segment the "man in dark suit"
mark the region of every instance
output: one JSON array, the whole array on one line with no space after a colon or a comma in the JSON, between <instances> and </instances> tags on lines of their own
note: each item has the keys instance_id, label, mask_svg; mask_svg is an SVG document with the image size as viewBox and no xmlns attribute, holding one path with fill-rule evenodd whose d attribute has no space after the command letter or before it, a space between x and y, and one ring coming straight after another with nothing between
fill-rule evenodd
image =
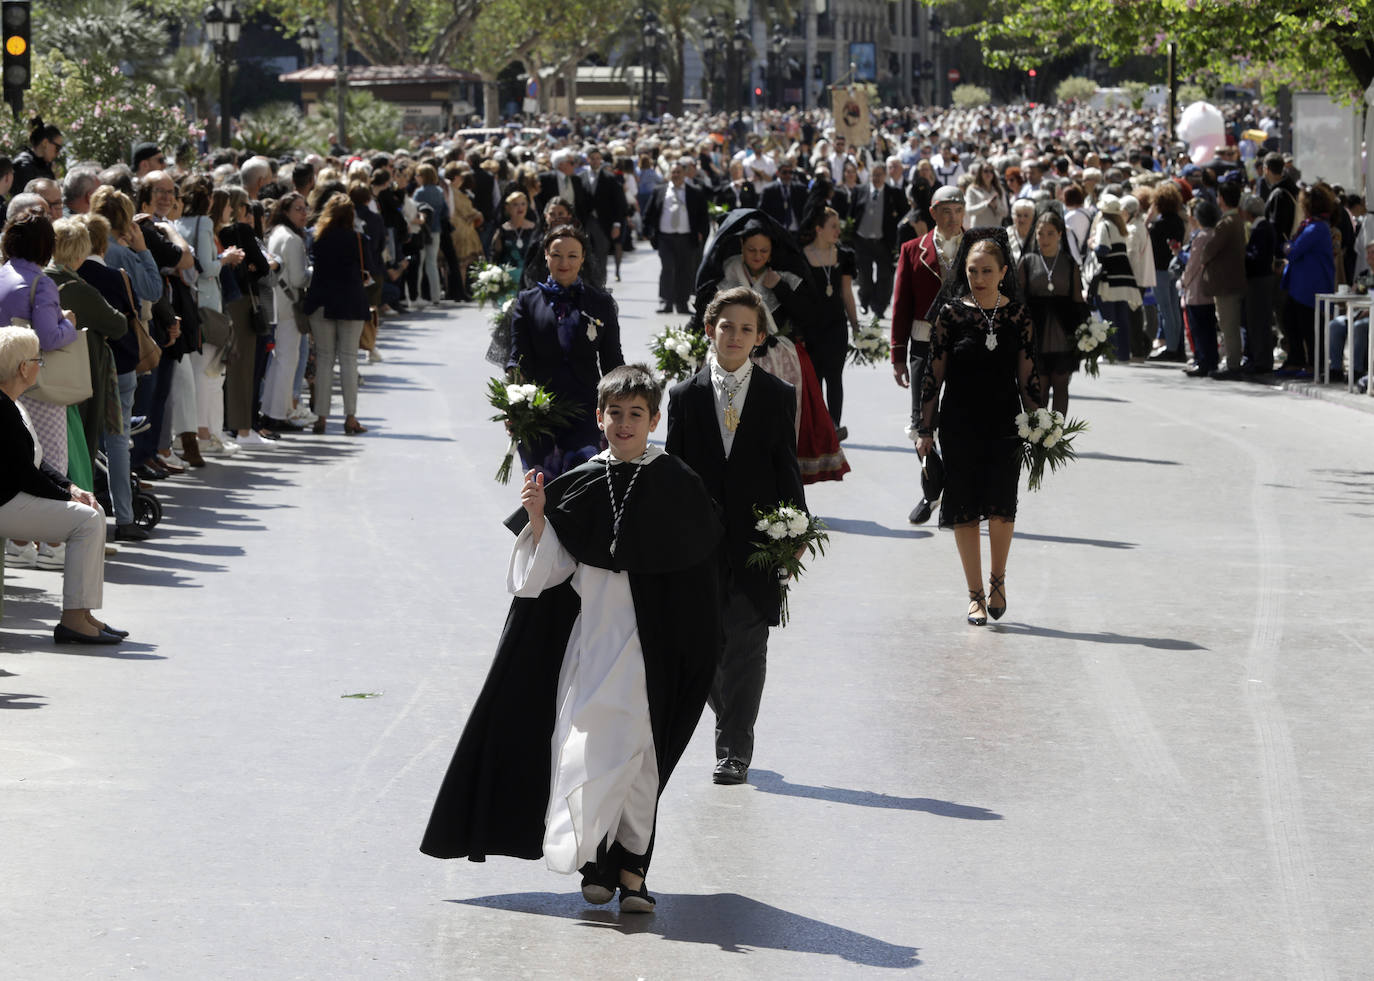
<instances>
[{"instance_id":1,"label":"man in dark suit","mask_svg":"<svg viewBox=\"0 0 1374 981\"><path fill-rule=\"evenodd\" d=\"M679 161L672 165L669 182L655 188L644 213L644 232L660 255L661 267L659 289L661 304L658 313L689 313L688 302L694 283L696 268L694 257L705 242L709 221L706 198L700 190L686 182L684 165Z\"/></svg>"},{"instance_id":2,"label":"man in dark suit","mask_svg":"<svg viewBox=\"0 0 1374 981\"><path fill-rule=\"evenodd\" d=\"M899 224L906 212L906 202L903 192L887 184L887 172L884 166L876 161L870 171L869 180L853 189L850 202L850 216L854 221L854 247L858 270L858 293L860 305L880 317L884 315L891 298Z\"/></svg>"},{"instance_id":3,"label":"man in dark suit","mask_svg":"<svg viewBox=\"0 0 1374 981\"><path fill-rule=\"evenodd\" d=\"M604 162L604 157L600 149L594 148L588 152L588 172L584 180L593 205L585 228L592 242L592 253L587 260L599 282L605 282L607 257L621 236L628 205L623 184Z\"/></svg>"},{"instance_id":4,"label":"man in dark suit","mask_svg":"<svg viewBox=\"0 0 1374 981\"><path fill-rule=\"evenodd\" d=\"M566 148L555 152L551 159L552 170L539 175L540 189L534 205L541 216L548 201L555 197L561 197L573 204L574 217L585 228L594 207L591 193L586 185L575 173L578 153Z\"/></svg>"},{"instance_id":5,"label":"man in dark suit","mask_svg":"<svg viewBox=\"0 0 1374 981\"><path fill-rule=\"evenodd\" d=\"M760 534L755 528L754 507L770 509L785 503L805 509L804 492L796 452L795 419L796 393L793 387L754 365L749 355L765 335L766 314L762 298L748 288L736 287L717 294L706 310L705 328L713 347L705 369L671 389L665 449L696 471L723 513L726 530L722 559L722 611L723 645L708 702L716 716L714 783L735 785L745 782L753 754L754 729L765 681L768 628L779 623L781 591L772 570L746 567Z\"/></svg>"},{"instance_id":6,"label":"man in dark suit","mask_svg":"<svg viewBox=\"0 0 1374 981\"><path fill-rule=\"evenodd\" d=\"M760 195L759 208L794 234L799 230L808 195L804 182L795 180L795 167L791 159L785 159L778 165L776 181L765 186Z\"/></svg>"},{"instance_id":7,"label":"man in dark suit","mask_svg":"<svg viewBox=\"0 0 1374 981\"><path fill-rule=\"evenodd\" d=\"M499 224L500 206L497 197L497 184L495 176L481 167L484 159L480 151L475 150L468 154L467 160L472 173L473 189L473 204L483 220L478 232L484 250L489 250L491 240ZM392 261L399 261L400 255L392 254Z\"/></svg>"},{"instance_id":8,"label":"man in dark suit","mask_svg":"<svg viewBox=\"0 0 1374 981\"><path fill-rule=\"evenodd\" d=\"M746 179L742 162L735 161L730 164L729 179L723 182L713 195L713 202L730 210L738 208L757 208L759 203L759 194L752 181Z\"/></svg>"}]
</instances>

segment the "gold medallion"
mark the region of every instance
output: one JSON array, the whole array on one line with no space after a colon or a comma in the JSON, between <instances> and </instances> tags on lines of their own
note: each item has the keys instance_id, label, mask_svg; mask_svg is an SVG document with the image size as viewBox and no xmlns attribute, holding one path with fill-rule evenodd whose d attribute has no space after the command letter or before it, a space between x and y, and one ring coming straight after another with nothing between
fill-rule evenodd
<instances>
[{"instance_id":1,"label":"gold medallion","mask_svg":"<svg viewBox=\"0 0 1374 981\"><path fill-rule=\"evenodd\" d=\"M725 410L724 417L724 424L727 430L733 433L737 428L739 424L740 418L738 410L734 406L730 406Z\"/></svg>"},{"instance_id":2,"label":"gold medallion","mask_svg":"<svg viewBox=\"0 0 1374 981\"><path fill-rule=\"evenodd\" d=\"M833 296L833 286L829 283L827 283L826 293L827 297Z\"/></svg>"}]
</instances>

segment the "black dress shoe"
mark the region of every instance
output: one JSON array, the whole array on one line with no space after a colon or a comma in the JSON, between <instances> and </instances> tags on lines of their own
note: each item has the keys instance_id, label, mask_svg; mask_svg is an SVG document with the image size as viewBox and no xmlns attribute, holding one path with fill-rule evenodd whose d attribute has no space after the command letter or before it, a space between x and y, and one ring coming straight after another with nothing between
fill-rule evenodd
<instances>
[{"instance_id":1,"label":"black dress shoe","mask_svg":"<svg viewBox=\"0 0 1374 981\"><path fill-rule=\"evenodd\" d=\"M262 428L275 431L302 432L305 428L303 425L289 420L273 418L273 417L261 416L261 422Z\"/></svg>"},{"instance_id":2,"label":"black dress shoe","mask_svg":"<svg viewBox=\"0 0 1374 981\"><path fill-rule=\"evenodd\" d=\"M621 883L619 905L621 913L633 913L642 914L654 912L656 900L649 894L645 883L641 881L641 885L636 891Z\"/></svg>"},{"instance_id":3,"label":"black dress shoe","mask_svg":"<svg viewBox=\"0 0 1374 981\"><path fill-rule=\"evenodd\" d=\"M112 627L107 623L103 623L100 629L104 632L110 634L124 640L129 636L129 632Z\"/></svg>"},{"instance_id":4,"label":"black dress shoe","mask_svg":"<svg viewBox=\"0 0 1374 981\"><path fill-rule=\"evenodd\" d=\"M910 523L918 525L926 523L931 517L933 512L933 508L929 501L923 498L909 515L908 519Z\"/></svg>"},{"instance_id":5,"label":"black dress shoe","mask_svg":"<svg viewBox=\"0 0 1374 981\"><path fill-rule=\"evenodd\" d=\"M745 783L748 771L748 766L740 760L729 758L718 761L713 773L713 782L722 785L736 785Z\"/></svg>"},{"instance_id":6,"label":"black dress shoe","mask_svg":"<svg viewBox=\"0 0 1374 981\"><path fill-rule=\"evenodd\" d=\"M667 306L661 306L657 308L655 312L659 314L671 314L673 311L671 305Z\"/></svg>"},{"instance_id":7,"label":"black dress shoe","mask_svg":"<svg viewBox=\"0 0 1374 981\"><path fill-rule=\"evenodd\" d=\"M1203 378L1208 377L1211 373L1211 369L1200 366L1194 368L1184 370L1184 374L1189 377L1196 378Z\"/></svg>"},{"instance_id":8,"label":"black dress shoe","mask_svg":"<svg viewBox=\"0 0 1374 981\"><path fill-rule=\"evenodd\" d=\"M1228 369L1224 370L1218 369L1212 372L1210 376L1213 380L1229 381L1230 380L1238 380L1241 376L1239 371Z\"/></svg>"},{"instance_id":9,"label":"black dress shoe","mask_svg":"<svg viewBox=\"0 0 1374 981\"><path fill-rule=\"evenodd\" d=\"M110 645L119 644L123 638L102 630L91 635L87 635L71 629L59 623L54 627L54 642L58 644L67 644Z\"/></svg>"},{"instance_id":10,"label":"black dress shoe","mask_svg":"<svg viewBox=\"0 0 1374 981\"><path fill-rule=\"evenodd\" d=\"M144 464L139 464L133 468L133 473L142 480L151 481L159 481L166 478L167 474L159 471L148 465Z\"/></svg>"},{"instance_id":11,"label":"black dress shoe","mask_svg":"<svg viewBox=\"0 0 1374 981\"><path fill-rule=\"evenodd\" d=\"M135 523L116 525L115 537L117 541L145 541L151 537L150 531Z\"/></svg>"}]
</instances>

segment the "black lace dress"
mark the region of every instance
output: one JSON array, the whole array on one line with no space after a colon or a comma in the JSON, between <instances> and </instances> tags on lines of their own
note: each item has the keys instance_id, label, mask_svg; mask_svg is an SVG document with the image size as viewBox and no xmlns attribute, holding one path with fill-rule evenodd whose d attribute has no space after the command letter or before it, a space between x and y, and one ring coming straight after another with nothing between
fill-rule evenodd
<instances>
[{"instance_id":1,"label":"black lace dress","mask_svg":"<svg viewBox=\"0 0 1374 981\"><path fill-rule=\"evenodd\" d=\"M1022 449L1014 419L1019 412L1040 407L1040 392L1033 354L1033 323L1024 305L1005 300L992 316L992 329L981 310L963 297L944 305L932 329L930 356L923 382L922 429L933 431L938 417L939 446L945 465L946 483L942 498L939 525L945 528L994 517L1015 520Z\"/></svg>"}]
</instances>

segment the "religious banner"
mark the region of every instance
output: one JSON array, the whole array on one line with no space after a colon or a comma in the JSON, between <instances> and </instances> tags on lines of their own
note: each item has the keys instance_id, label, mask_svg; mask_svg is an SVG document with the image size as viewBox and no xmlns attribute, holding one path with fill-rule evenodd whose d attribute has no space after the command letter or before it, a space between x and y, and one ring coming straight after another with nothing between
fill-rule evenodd
<instances>
[{"instance_id":1,"label":"religious banner","mask_svg":"<svg viewBox=\"0 0 1374 981\"><path fill-rule=\"evenodd\" d=\"M835 136L843 136L851 147L865 147L870 145L871 135L868 94L865 90L856 86L832 86L832 97Z\"/></svg>"}]
</instances>

